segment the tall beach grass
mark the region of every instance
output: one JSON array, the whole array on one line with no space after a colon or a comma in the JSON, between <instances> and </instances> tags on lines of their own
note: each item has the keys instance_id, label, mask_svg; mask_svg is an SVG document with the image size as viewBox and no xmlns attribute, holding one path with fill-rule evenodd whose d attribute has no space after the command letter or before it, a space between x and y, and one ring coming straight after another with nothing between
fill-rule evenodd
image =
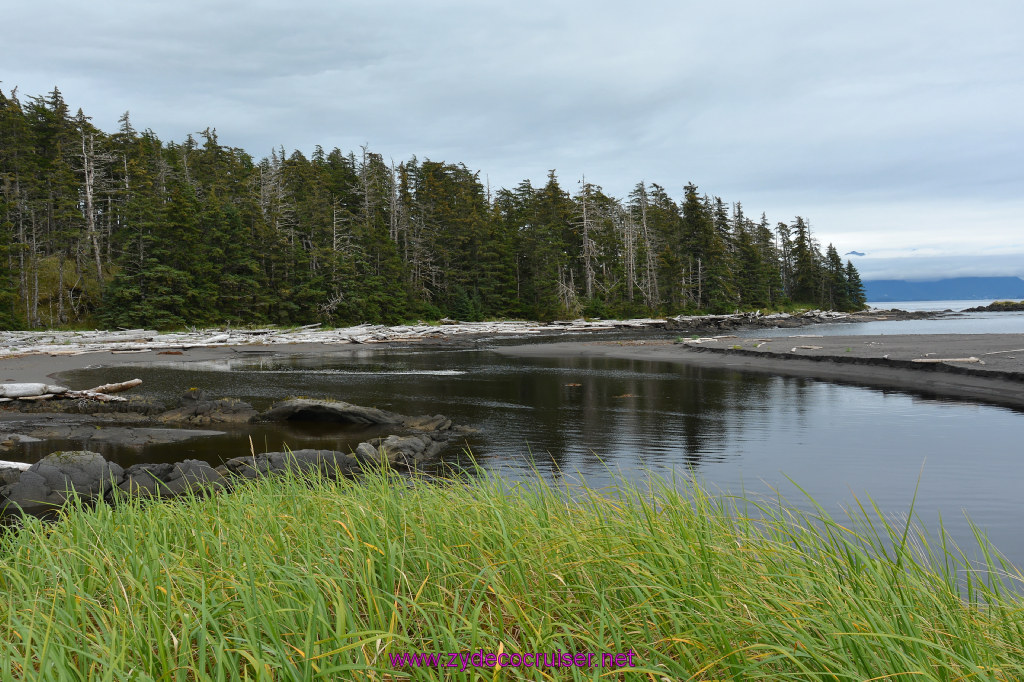
<instances>
[{"instance_id":1,"label":"tall beach grass","mask_svg":"<svg viewBox=\"0 0 1024 682\"><path fill-rule=\"evenodd\" d=\"M282 478L259 480L223 496L69 509L55 524L31 520L0 543L0 675L3 679L96 680L542 679L763 680L1024 680L1024 605L1009 583L1021 578L994 558L979 572L969 571L962 554L944 541L929 546L911 527L864 519L858 524L709 495L696 486L656 483L649 489L624 484L614 495L583 490L570 496L541 483L521 487L485 477L471 483L411 481L378 471L357 482ZM392 653L479 652L635 652L634 668L485 668L393 667Z\"/></svg>"}]
</instances>

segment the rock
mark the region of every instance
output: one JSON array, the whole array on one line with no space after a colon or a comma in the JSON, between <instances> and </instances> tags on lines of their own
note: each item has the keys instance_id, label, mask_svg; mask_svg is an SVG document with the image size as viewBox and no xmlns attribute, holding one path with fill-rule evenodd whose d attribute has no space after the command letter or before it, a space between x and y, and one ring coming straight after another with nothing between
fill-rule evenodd
<instances>
[{"instance_id":1,"label":"rock","mask_svg":"<svg viewBox=\"0 0 1024 682\"><path fill-rule=\"evenodd\" d=\"M187 429L153 428L128 426L107 426L91 422L82 424L55 424L39 426L31 430L31 434L37 443L40 439L55 439L79 441L83 443L105 442L128 446L141 447L148 445L174 443L199 437L223 435L222 431Z\"/></svg>"},{"instance_id":2,"label":"rock","mask_svg":"<svg viewBox=\"0 0 1024 682\"><path fill-rule=\"evenodd\" d=\"M374 454L373 461L381 461L381 452L391 465L414 466L434 460L445 446L445 440L436 440L426 433L421 435L403 436L394 435L374 439L357 447L357 456L367 456L371 450ZM359 452L365 446L370 449Z\"/></svg>"},{"instance_id":3,"label":"rock","mask_svg":"<svg viewBox=\"0 0 1024 682\"><path fill-rule=\"evenodd\" d=\"M205 392L198 390L193 390L181 396L179 408L169 410L157 416L156 420L165 423L185 423L194 424L227 423L247 423L259 413L244 401L229 398L211 399L206 396Z\"/></svg>"},{"instance_id":4,"label":"rock","mask_svg":"<svg viewBox=\"0 0 1024 682\"><path fill-rule=\"evenodd\" d=\"M338 451L328 450L303 449L289 452L271 452L261 453L255 456L239 457L228 460L225 465L231 473L249 479L256 478L269 474L278 474L290 471L302 473L309 472L318 472L329 477L354 474L361 468L359 460L356 456Z\"/></svg>"},{"instance_id":5,"label":"rock","mask_svg":"<svg viewBox=\"0 0 1024 682\"><path fill-rule=\"evenodd\" d=\"M134 465L125 470L123 480L117 487L122 491L134 496L150 497L158 495L161 488L166 486L166 482L174 468L173 464L165 463L163 464L140 464Z\"/></svg>"},{"instance_id":6,"label":"rock","mask_svg":"<svg viewBox=\"0 0 1024 682\"><path fill-rule=\"evenodd\" d=\"M1017 302L1011 301L996 301L986 306L981 306L964 309L962 312L1015 312L1024 311L1024 301Z\"/></svg>"},{"instance_id":7,"label":"rock","mask_svg":"<svg viewBox=\"0 0 1024 682\"><path fill-rule=\"evenodd\" d=\"M403 420L403 425L407 428L423 431L437 431L450 429L452 425L451 420L441 415L430 416L410 417Z\"/></svg>"},{"instance_id":8,"label":"rock","mask_svg":"<svg viewBox=\"0 0 1024 682\"><path fill-rule=\"evenodd\" d=\"M20 478L22 474L26 469L19 466L12 466L9 465L0 467L0 487L16 483Z\"/></svg>"},{"instance_id":9,"label":"rock","mask_svg":"<svg viewBox=\"0 0 1024 682\"><path fill-rule=\"evenodd\" d=\"M166 486L160 487L159 494L163 497L170 497L182 494L188 491L198 494L226 487L224 478L212 467L208 463L198 460L185 460L175 464L166 481Z\"/></svg>"},{"instance_id":10,"label":"rock","mask_svg":"<svg viewBox=\"0 0 1024 682\"><path fill-rule=\"evenodd\" d=\"M405 418L401 415L373 408L357 406L345 402L337 401L302 399L291 399L276 404L269 410L258 417L257 421L275 422L286 421L305 421L332 422L369 425L378 424L402 424Z\"/></svg>"},{"instance_id":11,"label":"rock","mask_svg":"<svg viewBox=\"0 0 1024 682\"><path fill-rule=\"evenodd\" d=\"M367 442L365 442L358 445L355 450L355 456L362 461L366 462L377 463L381 461L381 455L380 450Z\"/></svg>"},{"instance_id":12,"label":"rock","mask_svg":"<svg viewBox=\"0 0 1024 682\"><path fill-rule=\"evenodd\" d=\"M20 476L17 481L0 488L0 493L4 498L2 509L6 512L20 510L29 514L41 513L60 506L72 496L76 494L85 501L90 501L105 494L120 483L124 472L120 466L106 461L99 453L88 451L67 451L52 453L33 465Z\"/></svg>"}]
</instances>

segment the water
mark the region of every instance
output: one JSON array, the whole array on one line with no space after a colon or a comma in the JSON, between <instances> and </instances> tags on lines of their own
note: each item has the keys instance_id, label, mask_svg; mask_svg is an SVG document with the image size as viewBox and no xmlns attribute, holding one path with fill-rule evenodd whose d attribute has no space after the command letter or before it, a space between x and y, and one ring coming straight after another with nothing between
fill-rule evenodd
<instances>
[{"instance_id":1,"label":"water","mask_svg":"<svg viewBox=\"0 0 1024 682\"><path fill-rule=\"evenodd\" d=\"M950 310L959 312L968 308L982 307L991 304L995 299L981 299L977 300L947 300L925 301L900 301L868 302L869 308L879 310L898 309L908 311L941 311Z\"/></svg>"},{"instance_id":2,"label":"water","mask_svg":"<svg viewBox=\"0 0 1024 682\"><path fill-rule=\"evenodd\" d=\"M925 395L663 362L598 358L522 358L500 355L487 346L450 350L415 345L403 348L346 347L332 352L285 355L263 352L240 352L228 359L193 363L176 361L69 373L61 377L72 385L90 385L136 377L143 379L143 393L170 401L193 386L214 395L241 398L261 409L286 396L328 397L413 415L440 413L480 431L449 451L449 457L466 448L482 467L510 479L526 479L539 474L552 481L584 481L595 488L614 483L616 475L642 482L650 475L697 479L721 492L773 497L777 492L804 509L811 509L800 488L835 514L870 497L890 519L905 518L917 488L916 513L927 526L936 527L939 517L959 544L972 546L972 532L965 513L1019 566L1024 566L1024 538L1017 527L1024 514L1021 438L1024 433L1024 411ZM108 446L103 453L125 465L140 461L171 461L193 456L215 463L250 452L250 437L257 450L310 447L346 449L374 434L331 425L293 426L232 427L224 436L138 450ZM827 325L779 331L793 333L877 333L894 325L933 325L947 333L951 319L919 322ZM21 453L28 462L53 448L45 443ZM1013 327L1017 322L1003 314L999 323Z\"/></svg>"},{"instance_id":3,"label":"water","mask_svg":"<svg viewBox=\"0 0 1024 682\"><path fill-rule=\"evenodd\" d=\"M763 337L788 336L794 334L849 335L900 334L955 334L1024 333L1024 312L995 312L961 313L964 309L988 305L994 301L990 299L980 300L919 301L868 303L870 307L880 311L896 309L914 312L919 311L939 312L949 310L951 314L935 319L875 321L859 323L844 323L824 324L803 328L804 331L789 329L738 331L739 336L759 336Z\"/></svg>"}]
</instances>

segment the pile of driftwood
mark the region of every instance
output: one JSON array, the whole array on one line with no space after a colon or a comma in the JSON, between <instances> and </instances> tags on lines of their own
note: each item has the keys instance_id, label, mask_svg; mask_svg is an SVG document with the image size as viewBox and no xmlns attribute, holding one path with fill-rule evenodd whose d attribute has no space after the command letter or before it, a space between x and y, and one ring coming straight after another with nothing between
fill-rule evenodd
<instances>
[{"instance_id":1,"label":"pile of driftwood","mask_svg":"<svg viewBox=\"0 0 1024 682\"><path fill-rule=\"evenodd\" d=\"M15 400L26 401L40 401L54 399L88 399L103 402L124 401L128 400L123 397L111 395L140 385L142 381L136 378L125 382L106 384L84 390L72 390L66 387L41 383L14 383L0 384L0 402L11 402Z\"/></svg>"},{"instance_id":2,"label":"pile of driftwood","mask_svg":"<svg viewBox=\"0 0 1024 682\"><path fill-rule=\"evenodd\" d=\"M368 344L386 342L399 342L464 335L507 336L558 334L624 329L665 328L665 319L607 320L578 320L547 323L520 321L464 322L445 320L435 325L423 323L391 326L366 324L343 328L323 328L318 324L286 329L273 328L202 330L182 332L163 332L141 329L106 331L0 331L0 358L42 354L54 356L100 352L135 353L227 346L266 345L312 343L339 344Z\"/></svg>"}]
</instances>

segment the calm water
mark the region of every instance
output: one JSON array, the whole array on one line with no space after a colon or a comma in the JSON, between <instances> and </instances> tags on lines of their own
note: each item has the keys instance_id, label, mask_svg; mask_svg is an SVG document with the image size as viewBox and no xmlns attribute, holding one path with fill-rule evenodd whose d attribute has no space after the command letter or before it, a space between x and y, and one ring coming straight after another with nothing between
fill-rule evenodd
<instances>
[{"instance_id":1,"label":"calm water","mask_svg":"<svg viewBox=\"0 0 1024 682\"><path fill-rule=\"evenodd\" d=\"M594 487L612 483L613 472L636 481L653 474L697 478L722 491L772 496L774 490L807 509L797 484L834 513L869 495L888 516L905 517L917 486L916 511L925 525L934 525L939 516L960 543L972 543L965 511L1016 564L1024 566L1024 537L1018 527L1024 512L1023 413L1006 408L802 379L697 368L674 363L587 358L542 359L506 357L485 346L472 349L350 347L340 352L285 356L244 352L224 361L81 370L61 377L75 386L142 377L144 393L170 399L191 387L246 400L261 408L286 396L330 397L410 414L441 413L480 430L464 442L482 466L512 479L532 477L535 470L549 479L582 479ZM323 425L317 431L294 427L239 428L224 436L138 451L107 448L104 453L124 463L195 457L214 462L249 452L251 436L258 450L308 446L346 448L369 435ZM876 333L887 322L837 326L841 333ZM39 447L23 454L28 461L49 450ZM1003 315L1000 323L1012 330L1019 320ZM785 333L826 333L822 326ZM955 319L930 322L942 330Z\"/></svg>"},{"instance_id":2,"label":"calm water","mask_svg":"<svg viewBox=\"0 0 1024 682\"><path fill-rule=\"evenodd\" d=\"M831 335L916 334L951 334L1024 333L1024 312L1003 312L959 313L963 309L988 305L994 301L987 300L958 300L869 303L870 307L878 309L897 309L909 311L955 311L942 318L926 320L878 321L859 323L842 323L817 325L799 330L786 329L772 330L757 330L738 333L742 336L787 336L795 333Z\"/></svg>"}]
</instances>

